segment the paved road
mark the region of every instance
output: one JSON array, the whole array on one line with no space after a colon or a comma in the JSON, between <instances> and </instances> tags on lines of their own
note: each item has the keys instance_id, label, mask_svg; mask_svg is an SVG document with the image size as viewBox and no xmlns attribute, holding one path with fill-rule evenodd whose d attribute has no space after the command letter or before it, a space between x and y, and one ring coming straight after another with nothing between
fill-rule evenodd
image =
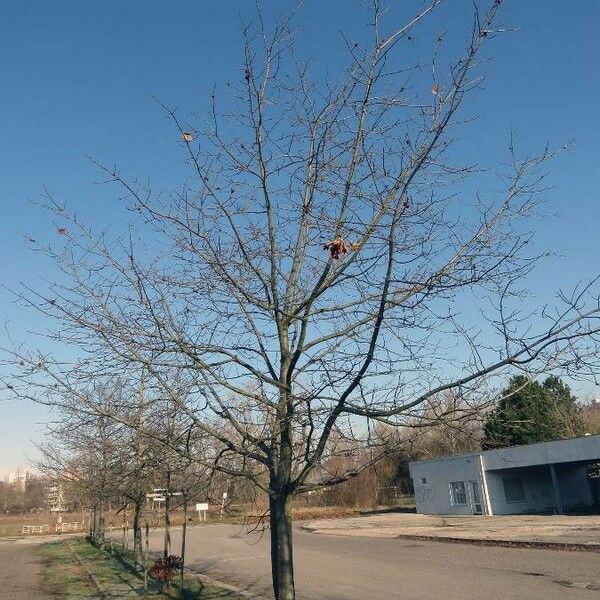
<instances>
[{"instance_id":1,"label":"paved road","mask_svg":"<svg viewBox=\"0 0 600 600\"><path fill-rule=\"evenodd\" d=\"M13 542L0 541L0 599L5 600L52 600L52 596L40 591L40 577L43 564L36 545Z\"/></svg>"},{"instance_id":2,"label":"paved road","mask_svg":"<svg viewBox=\"0 0 600 600\"><path fill-rule=\"evenodd\" d=\"M295 530L296 581L299 600L432 600L442 598L446 600L595 600L600 598L600 554L596 553L486 547L458 544L391 539L355 538L330 535L326 536ZM187 564L194 569L271 598L268 556L268 535L246 534L238 525L215 525L188 529ZM157 532L151 535L153 549L160 549L162 533ZM179 554L180 532L173 532L174 552Z\"/></svg>"}]
</instances>

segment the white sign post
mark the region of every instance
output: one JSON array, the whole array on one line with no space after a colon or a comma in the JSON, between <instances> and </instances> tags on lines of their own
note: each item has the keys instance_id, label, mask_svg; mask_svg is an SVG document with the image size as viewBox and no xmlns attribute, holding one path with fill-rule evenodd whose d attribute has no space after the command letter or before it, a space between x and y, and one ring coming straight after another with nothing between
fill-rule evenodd
<instances>
[{"instance_id":1,"label":"white sign post","mask_svg":"<svg viewBox=\"0 0 600 600\"><path fill-rule=\"evenodd\" d=\"M207 512L209 508L209 504L207 503L197 503L196 506L196 510L198 511L199 515L199 519L204 522L207 520Z\"/></svg>"},{"instance_id":2,"label":"white sign post","mask_svg":"<svg viewBox=\"0 0 600 600\"><path fill-rule=\"evenodd\" d=\"M221 516L223 516L224 512L225 503L228 495L227 492L223 492L222 501L221 511L220 512Z\"/></svg>"}]
</instances>

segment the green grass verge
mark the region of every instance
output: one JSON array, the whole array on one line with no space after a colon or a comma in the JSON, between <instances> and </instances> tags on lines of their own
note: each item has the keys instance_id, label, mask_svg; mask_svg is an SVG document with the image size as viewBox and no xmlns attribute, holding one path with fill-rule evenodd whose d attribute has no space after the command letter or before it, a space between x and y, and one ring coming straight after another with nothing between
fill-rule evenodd
<instances>
[{"instance_id":1,"label":"green grass verge","mask_svg":"<svg viewBox=\"0 0 600 600\"><path fill-rule=\"evenodd\" d=\"M103 591L106 591L110 599L144 597L143 575L136 573L130 564L131 556L129 552L124 556L110 554L93 546L85 539L79 538L48 543L40 546L40 551L45 559L45 567L43 575L43 584L45 589L56 596L58 600L81 600L99 598L99 593L86 570L79 562L73 552L83 559L87 568L95 577ZM184 583L184 599L189 600L236 600L240 597L233 592L202 583L195 577L186 575ZM157 599L179 599L180 595L178 587L174 584L168 589L162 592L158 583L150 579L148 596Z\"/></svg>"},{"instance_id":2,"label":"green grass verge","mask_svg":"<svg viewBox=\"0 0 600 600\"><path fill-rule=\"evenodd\" d=\"M51 542L39 546L39 550L45 560L42 580L43 588L62 600L74 600L78 598L96 598L96 589L88 575L67 547L65 542Z\"/></svg>"}]
</instances>

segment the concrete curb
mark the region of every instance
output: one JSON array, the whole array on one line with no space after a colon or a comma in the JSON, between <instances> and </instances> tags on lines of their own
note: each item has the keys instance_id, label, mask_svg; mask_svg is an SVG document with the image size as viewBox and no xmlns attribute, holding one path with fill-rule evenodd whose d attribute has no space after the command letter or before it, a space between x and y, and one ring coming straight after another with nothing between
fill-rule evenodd
<instances>
[{"instance_id":1,"label":"concrete curb","mask_svg":"<svg viewBox=\"0 0 600 600\"><path fill-rule=\"evenodd\" d=\"M490 538L492 539L481 539L450 536L421 535L417 534L401 534L385 536L371 536L365 535L357 536L346 533L341 533L333 529L323 529L307 526L301 526L301 529L307 532L318 535L334 535L357 538L364 537L369 537L372 539L404 539L416 541L427 541L447 543L457 543L484 546L491 546L513 548L528 548L554 550L568 551L591 552L600 553L600 542L585 543L565 542L556 542L533 540L513 540Z\"/></svg>"},{"instance_id":2,"label":"concrete curb","mask_svg":"<svg viewBox=\"0 0 600 600\"><path fill-rule=\"evenodd\" d=\"M106 591L102 589L96 577L91 571L88 567L86 563L75 551L71 545L68 540L65 540L66 545L69 549L72 554L77 560L88 575L91 580L98 591L102 600L108 598Z\"/></svg>"},{"instance_id":3,"label":"concrete curb","mask_svg":"<svg viewBox=\"0 0 600 600\"><path fill-rule=\"evenodd\" d=\"M535 541L515 540L489 539L477 539L450 537L401 534L394 537L397 539L405 539L419 541L430 541L448 543L457 543L484 546L491 546L513 548L526 548L569 551L569 552L580 551L600 553L600 543L589 543L591 544Z\"/></svg>"},{"instance_id":4,"label":"concrete curb","mask_svg":"<svg viewBox=\"0 0 600 600\"><path fill-rule=\"evenodd\" d=\"M217 579L194 570L186 568L187 571L197 577L202 581L208 584L234 592L243 597L255 600L272 600L272 598L268 598L246 590L234 585L226 583Z\"/></svg>"}]
</instances>

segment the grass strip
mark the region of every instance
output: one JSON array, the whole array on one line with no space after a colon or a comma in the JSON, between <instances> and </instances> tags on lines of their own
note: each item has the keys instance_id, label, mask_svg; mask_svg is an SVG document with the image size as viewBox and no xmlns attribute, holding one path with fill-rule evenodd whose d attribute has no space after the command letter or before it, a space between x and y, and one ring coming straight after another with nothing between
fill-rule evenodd
<instances>
[{"instance_id":1,"label":"grass strip","mask_svg":"<svg viewBox=\"0 0 600 600\"><path fill-rule=\"evenodd\" d=\"M45 567L43 575L44 588L61 600L78 600L106 598L117 599L145 597L143 575L136 572L132 565L131 553L110 555L110 552L97 548L83 538L46 543L39 548L45 559ZM233 592L200 581L197 577L186 575L184 582L184 600L237 600L241 597ZM157 581L149 580L148 596L156 599L173 600L181 598L179 589L173 584L164 591ZM82 564L78 561L77 557L81 558Z\"/></svg>"}]
</instances>

